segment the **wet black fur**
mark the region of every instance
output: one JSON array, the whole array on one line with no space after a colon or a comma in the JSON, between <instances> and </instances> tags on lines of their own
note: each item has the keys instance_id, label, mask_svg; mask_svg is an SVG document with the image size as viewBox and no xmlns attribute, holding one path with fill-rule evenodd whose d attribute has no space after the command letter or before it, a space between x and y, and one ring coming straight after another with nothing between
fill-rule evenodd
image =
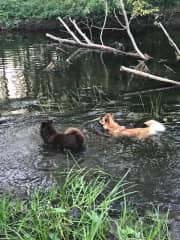
<instances>
[{"instance_id":1,"label":"wet black fur","mask_svg":"<svg viewBox=\"0 0 180 240\"><path fill-rule=\"evenodd\" d=\"M81 151L85 149L84 142L84 137L82 137L82 135L75 131L74 131L71 133L66 134L64 133L59 133L57 132L52 124L52 120L48 120L41 123L40 130L40 134L44 142L45 143L50 145L61 150L62 151L66 150L70 150L72 152L77 152Z\"/></svg>"}]
</instances>

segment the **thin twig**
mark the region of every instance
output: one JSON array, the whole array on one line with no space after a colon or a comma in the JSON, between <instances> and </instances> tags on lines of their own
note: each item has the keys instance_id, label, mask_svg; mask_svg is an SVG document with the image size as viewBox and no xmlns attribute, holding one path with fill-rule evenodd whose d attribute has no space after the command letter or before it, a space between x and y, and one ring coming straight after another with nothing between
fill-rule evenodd
<instances>
[{"instance_id":1,"label":"thin twig","mask_svg":"<svg viewBox=\"0 0 180 240\"><path fill-rule=\"evenodd\" d=\"M132 34L130 29L129 22L125 8L124 3L124 1L122 0L120 0L120 3L122 11L123 14L126 27L126 30L130 39L135 50L138 54L140 57L141 58L144 60L148 60L148 57L143 54L137 46L136 42L133 35Z\"/></svg>"},{"instance_id":2,"label":"thin twig","mask_svg":"<svg viewBox=\"0 0 180 240\"><path fill-rule=\"evenodd\" d=\"M169 87L164 87L152 89L145 90L132 92L128 92L123 94L124 97L136 96L137 95L142 95L150 93L159 92L173 89L178 88L180 87L178 86L171 86Z\"/></svg>"},{"instance_id":3,"label":"thin twig","mask_svg":"<svg viewBox=\"0 0 180 240\"><path fill-rule=\"evenodd\" d=\"M121 22L116 13L116 10L114 8L114 15L117 21L122 28L121 30L125 30L126 28L126 26Z\"/></svg>"},{"instance_id":4,"label":"thin twig","mask_svg":"<svg viewBox=\"0 0 180 240\"><path fill-rule=\"evenodd\" d=\"M104 45L102 37L104 29L106 24L108 12L108 9L107 0L105 0L105 15L103 25L101 29L100 38L101 43L104 47Z\"/></svg>"},{"instance_id":5,"label":"thin twig","mask_svg":"<svg viewBox=\"0 0 180 240\"><path fill-rule=\"evenodd\" d=\"M172 47L174 47L175 51L176 49L176 54L180 56L180 50L173 40L168 33L165 28L162 24L163 23L159 22L157 24L162 30L168 39L169 42Z\"/></svg>"}]
</instances>

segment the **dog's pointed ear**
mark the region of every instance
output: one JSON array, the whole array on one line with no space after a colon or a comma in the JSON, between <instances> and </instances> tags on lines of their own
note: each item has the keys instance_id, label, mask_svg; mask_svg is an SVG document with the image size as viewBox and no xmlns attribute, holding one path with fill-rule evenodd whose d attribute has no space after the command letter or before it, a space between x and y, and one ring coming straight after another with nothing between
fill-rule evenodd
<instances>
[{"instance_id":1,"label":"dog's pointed ear","mask_svg":"<svg viewBox=\"0 0 180 240\"><path fill-rule=\"evenodd\" d=\"M107 113L105 117L106 120L105 121L109 123L111 118L112 120L113 118L113 113Z\"/></svg>"},{"instance_id":2,"label":"dog's pointed ear","mask_svg":"<svg viewBox=\"0 0 180 240\"><path fill-rule=\"evenodd\" d=\"M108 116L112 118L113 118L113 113L108 113Z\"/></svg>"},{"instance_id":3,"label":"dog's pointed ear","mask_svg":"<svg viewBox=\"0 0 180 240\"><path fill-rule=\"evenodd\" d=\"M110 117L109 119L110 115L108 113L104 118L105 123L109 123L110 121Z\"/></svg>"}]
</instances>

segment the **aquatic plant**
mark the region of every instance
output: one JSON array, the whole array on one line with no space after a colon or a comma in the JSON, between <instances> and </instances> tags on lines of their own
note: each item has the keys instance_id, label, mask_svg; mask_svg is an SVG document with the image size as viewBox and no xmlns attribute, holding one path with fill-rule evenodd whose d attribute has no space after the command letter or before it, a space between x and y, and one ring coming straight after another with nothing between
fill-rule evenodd
<instances>
[{"instance_id":1,"label":"aquatic plant","mask_svg":"<svg viewBox=\"0 0 180 240\"><path fill-rule=\"evenodd\" d=\"M157 119L159 119L163 112L163 106L162 97L159 93L159 95L154 95L147 97L149 98L143 99L141 95L139 96L141 105L144 112L145 114L145 112L149 113L152 117L152 118Z\"/></svg>"},{"instance_id":2,"label":"aquatic plant","mask_svg":"<svg viewBox=\"0 0 180 240\"><path fill-rule=\"evenodd\" d=\"M147 240L160 239L169 239L169 235L167 225L167 215L161 216L158 211L144 216L139 216L136 211L126 204L126 196L129 194L126 189L128 186L123 177L112 187L110 176L100 171L71 170L65 177L64 183L60 182L60 187L56 187L44 190L37 190L26 200L13 200L9 197L1 197L0 202L0 237L3 239L25 239L54 240L58 239L95 240L106 240L110 235L115 237L120 240L137 239ZM122 203L120 211L121 211L118 221L111 217L115 211L112 206L116 202L120 202L120 198ZM115 230L113 226L116 226Z\"/></svg>"},{"instance_id":3,"label":"aquatic plant","mask_svg":"<svg viewBox=\"0 0 180 240\"><path fill-rule=\"evenodd\" d=\"M163 105L161 95L157 95L159 96L151 96L149 100L150 102L151 109L150 110L151 116L156 119L158 119L161 115L163 111Z\"/></svg>"},{"instance_id":4,"label":"aquatic plant","mask_svg":"<svg viewBox=\"0 0 180 240\"><path fill-rule=\"evenodd\" d=\"M38 106L42 112L53 112L64 113L65 111L72 110L84 110L91 109L91 108L99 106L104 102L108 101L108 98L106 94L101 85L95 85L88 81L76 88L65 90L61 96L56 96L56 94L50 89L48 89L46 97L40 95L38 96L39 102Z\"/></svg>"},{"instance_id":5,"label":"aquatic plant","mask_svg":"<svg viewBox=\"0 0 180 240\"><path fill-rule=\"evenodd\" d=\"M66 96L66 98L72 108L80 107L84 108L98 106L96 105L101 105L101 103L107 99L106 93L104 91L102 86L100 85L95 85L93 84L89 81L88 81L78 87L78 88L73 89L69 90L65 92Z\"/></svg>"}]
</instances>

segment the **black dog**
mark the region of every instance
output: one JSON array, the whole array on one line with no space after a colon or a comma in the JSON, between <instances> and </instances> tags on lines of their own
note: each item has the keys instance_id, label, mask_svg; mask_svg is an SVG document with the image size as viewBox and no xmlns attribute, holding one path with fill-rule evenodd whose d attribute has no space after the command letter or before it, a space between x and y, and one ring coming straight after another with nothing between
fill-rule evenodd
<instances>
[{"instance_id":1,"label":"black dog","mask_svg":"<svg viewBox=\"0 0 180 240\"><path fill-rule=\"evenodd\" d=\"M71 152L76 152L84 150L85 148L84 146L85 138L82 132L77 128L69 128L63 133L59 133L57 132L52 124L52 120L48 120L41 123L40 132L40 134L45 143L57 148L61 150L61 151L68 150L73 151Z\"/></svg>"}]
</instances>

